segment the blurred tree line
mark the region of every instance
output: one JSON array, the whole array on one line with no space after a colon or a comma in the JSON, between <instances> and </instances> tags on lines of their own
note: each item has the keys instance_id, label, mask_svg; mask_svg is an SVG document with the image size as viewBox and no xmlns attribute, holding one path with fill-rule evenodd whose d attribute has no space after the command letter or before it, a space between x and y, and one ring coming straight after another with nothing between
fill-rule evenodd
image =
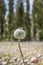
<instances>
[{"instance_id":1,"label":"blurred tree line","mask_svg":"<svg viewBox=\"0 0 43 65\"><path fill-rule=\"evenodd\" d=\"M7 18L5 20L6 15L6 11L7 11L6 5L4 0L0 0L0 40L11 40L9 41L14 40L16 40L14 38L14 34L13 36L15 29L22 27L20 28L23 28L26 32L26 36L25 41L29 41L34 40L34 41L38 40L36 41L43 40L43 0L34 0L33 9L32 10L32 14L30 17L30 11L29 13L30 9L29 0L25 0L26 3L26 10L25 12L24 5L24 1L23 3L24 0L17 0L16 8L16 12L14 12L14 0L8 0L8 5L9 9L8 7L9 11Z\"/></svg>"}]
</instances>

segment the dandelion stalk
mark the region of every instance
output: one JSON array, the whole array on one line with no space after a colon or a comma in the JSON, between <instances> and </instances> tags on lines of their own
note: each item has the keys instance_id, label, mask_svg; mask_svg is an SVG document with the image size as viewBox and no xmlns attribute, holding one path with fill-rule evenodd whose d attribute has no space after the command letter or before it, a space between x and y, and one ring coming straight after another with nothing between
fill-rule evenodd
<instances>
[{"instance_id":1,"label":"dandelion stalk","mask_svg":"<svg viewBox=\"0 0 43 65\"><path fill-rule=\"evenodd\" d=\"M21 29L16 29L14 33L14 36L17 40L18 38L18 45L22 58L24 65L25 65L24 60L23 54L20 46L20 40L25 38L26 34L26 32L22 29L24 28L19 28Z\"/></svg>"},{"instance_id":2,"label":"dandelion stalk","mask_svg":"<svg viewBox=\"0 0 43 65\"><path fill-rule=\"evenodd\" d=\"M18 39L18 45L22 58L24 65L25 65L24 60L23 54L21 48L20 43L20 39Z\"/></svg>"}]
</instances>

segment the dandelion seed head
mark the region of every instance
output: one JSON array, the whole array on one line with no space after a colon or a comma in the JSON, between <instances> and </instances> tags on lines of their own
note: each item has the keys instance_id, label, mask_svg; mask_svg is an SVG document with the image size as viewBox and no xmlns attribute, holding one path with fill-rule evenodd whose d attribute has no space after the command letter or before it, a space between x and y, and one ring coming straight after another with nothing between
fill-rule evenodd
<instances>
[{"instance_id":1,"label":"dandelion seed head","mask_svg":"<svg viewBox=\"0 0 43 65\"><path fill-rule=\"evenodd\" d=\"M26 33L21 27L20 29L16 29L14 33L14 37L17 39L24 39L26 35Z\"/></svg>"}]
</instances>

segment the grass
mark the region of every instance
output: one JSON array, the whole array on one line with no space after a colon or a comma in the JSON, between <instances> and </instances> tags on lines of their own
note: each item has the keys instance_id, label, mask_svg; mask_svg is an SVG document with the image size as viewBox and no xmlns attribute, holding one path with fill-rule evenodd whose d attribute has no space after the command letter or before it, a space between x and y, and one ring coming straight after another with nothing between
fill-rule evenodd
<instances>
[{"instance_id":1,"label":"grass","mask_svg":"<svg viewBox=\"0 0 43 65\"><path fill-rule=\"evenodd\" d=\"M6 65L18 65L20 64L15 64L14 60L15 58L19 58L22 59L21 56L18 46L17 42L0 42L0 60L1 58L2 62L6 62ZM24 56L26 56L25 60L26 59L28 59L30 62L31 57L40 55L41 53L42 57L37 61L39 62L35 65L43 65L43 42L21 42L21 48ZM11 61L11 62L10 63L10 61ZM17 62L16 61L16 63L17 63ZM26 65L27 65L27 64L26 63Z\"/></svg>"}]
</instances>

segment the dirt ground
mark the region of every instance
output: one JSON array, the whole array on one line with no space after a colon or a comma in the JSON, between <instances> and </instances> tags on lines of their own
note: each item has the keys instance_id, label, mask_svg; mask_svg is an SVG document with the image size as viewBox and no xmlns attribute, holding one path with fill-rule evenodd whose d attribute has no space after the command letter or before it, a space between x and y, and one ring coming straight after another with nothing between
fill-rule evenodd
<instances>
[{"instance_id":1,"label":"dirt ground","mask_svg":"<svg viewBox=\"0 0 43 65\"><path fill-rule=\"evenodd\" d=\"M20 44L21 45L21 49L23 54L23 56L26 56L27 59L29 59L29 62L31 57L33 57L33 56L39 56L39 55L42 55L42 57L38 60L38 63L36 65L43 65L43 42L22 42ZM18 42L0 42L0 58L2 56L2 59L3 59L3 57L5 58L4 56L7 55L7 56L10 55L11 59L13 60L12 58L18 57L19 58L21 57L20 51L19 51ZM10 65L12 65L11 63ZM32 63L31 65L33 65ZM4 56L3 55L4 55ZM9 64L8 65L9 65ZM27 64L26 65L27 65Z\"/></svg>"},{"instance_id":2,"label":"dirt ground","mask_svg":"<svg viewBox=\"0 0 43 65\"><path fill-rule=\"evenodd\" d=\"M40 54L42 54L43 56L43 42L22 42L20 43L21 47L22 53L27 56L35 56L36 54L36 56ZM20 56L19 48L18 47L18 43L16 42L0 42L0 53L9 54L16 56Z\"/></svg>"}]
</instances>

